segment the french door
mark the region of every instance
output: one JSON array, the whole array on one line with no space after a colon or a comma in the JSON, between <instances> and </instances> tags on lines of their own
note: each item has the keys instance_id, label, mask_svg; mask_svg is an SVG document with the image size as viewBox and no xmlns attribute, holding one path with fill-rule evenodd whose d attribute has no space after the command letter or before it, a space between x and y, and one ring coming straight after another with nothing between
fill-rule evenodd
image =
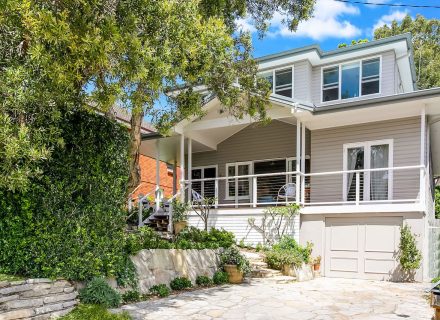
<instances>
[{"instance_id":1,"label":"french door","mask_svg":"<svg viewBox=\"0 0 440 320\"><path fill-rule=\"evenodd\" d=\"M195 181L191 183L191 188L197 192L205 198L215 198L215 183L214 178L218 177L217 176L217 166L208 166L206 167L197 167L192 169L191 180L200 179L208 179L212 178L212 180L202 181Z\"/></svg>"},{"instance_id":2,"label":"french door","mask_svg":"<svg viewBox=\"0 0 440 320\"><path fill-rule=\"evenodd\" d=\"M393 158L392 154L393 148L393 140L381 140L379 141L373 141L349 144L344 145L344 171L378 169L384 168L384 170L366 171L360 171L358 175L354 172L344 173L343 184L343 193L344 201L356 201L356 176L359 176L359 201L369 201L392 200L392 171L387 169L393 167Z\"/></svg>"}]
</instances>

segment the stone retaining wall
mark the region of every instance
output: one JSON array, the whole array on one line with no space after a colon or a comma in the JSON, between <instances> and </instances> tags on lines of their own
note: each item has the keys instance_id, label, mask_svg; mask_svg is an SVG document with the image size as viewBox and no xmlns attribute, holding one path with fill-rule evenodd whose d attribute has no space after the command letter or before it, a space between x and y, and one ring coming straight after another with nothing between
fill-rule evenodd
<instances>
[{"instance_id":1,"label":"stone retaining wall","mask_svg":"<svg viewBox=\"0 0 440 320\"><path fill-rule=\"evenodd\" d=\"M78 302L77 297L78 293L68 281L63 280L37 279L30 279L26 280L9 282L5 281L0 282L0 320L25 319L40 320L59 317L66 314L72 310Z\"/></svg>"},{"instance_id":2,"label":"stone retaining wall","mask_svg":"<svg viewBox=\"0 0 440 320\"><path fill-rule=\"evenodd\" d=\"M137 254L131 258L137 270L139 281L139 289L141 293L147 293L152 286L159 284L164 284L169 285L170 282L177 277L188 277L194 285L197 276L204 275L212 277L219 267L220 262L219 255L221 250L210 250L212 249L196 250L166 249L150 249L146 250L142 250Z\"/></svg>"}]
</instances>

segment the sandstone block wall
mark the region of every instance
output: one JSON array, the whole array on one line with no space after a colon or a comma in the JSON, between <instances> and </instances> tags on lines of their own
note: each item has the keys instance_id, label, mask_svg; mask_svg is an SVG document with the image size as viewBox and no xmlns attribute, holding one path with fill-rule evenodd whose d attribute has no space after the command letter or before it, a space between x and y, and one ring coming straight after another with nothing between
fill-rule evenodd
<instances>
[{"instance_id":1,"label":"sandstone block wall","mask_svg":"<svg viewBox=\"0 0 440 320\"><path fill-rule=\"evenodd\" d=\"M141 293L147 293L152 286L159 284L164 284L168 285L174 279L178 277L188 277L194 285L197 276L203 275L212 277L219 267L220 262L219 255L221 250L215 250L207 249L201 250L161 249L150 249L146 250L142 250L136 255L131 258L136 267L139 280L139 289Z\"/></svg>"},{"instance_id":2,"label":"sandstone block wall","mask_svg":"<svg viewBox=\"0 0 440 320\"><path fill-rule=\"evenodd\" d=\"M29 279L27 280L10 282L6 281L0 282L0 320L30 319L35 320L51 319L59 317L68 313L76 306L78 302L77 297L78 293L68 281L62 280L38 279Z\"/></svg>"}]
</instances>

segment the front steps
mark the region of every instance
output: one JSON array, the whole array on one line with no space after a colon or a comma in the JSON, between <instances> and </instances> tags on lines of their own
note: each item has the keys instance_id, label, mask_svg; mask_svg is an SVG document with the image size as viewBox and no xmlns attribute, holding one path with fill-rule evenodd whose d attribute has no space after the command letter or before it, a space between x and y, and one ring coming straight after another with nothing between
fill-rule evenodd
<instances>
[{"instance_id":1,"label":"front steps","mask_svg":"<svg viewBox=\"0 0 440 320\"><path fill-rule=\"evenodd\" d=\"M241 252L249 261L251 265L252 270L251 274L251 278L271 278L275 280L280 283L286 283L290 282L295 281L295 277L286 276L282 275L281 271L272 269L269 268L266 262L264 262L264 256L261 254L256 252L242 251Z\"/></svg>"}]
</instances>

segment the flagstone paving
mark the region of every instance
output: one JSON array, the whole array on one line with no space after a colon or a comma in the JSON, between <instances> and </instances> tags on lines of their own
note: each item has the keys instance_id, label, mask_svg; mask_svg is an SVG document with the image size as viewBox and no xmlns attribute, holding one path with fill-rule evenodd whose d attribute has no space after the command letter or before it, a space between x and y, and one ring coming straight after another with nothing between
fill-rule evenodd
<instances>
[{"instance_id":1,"label":"flagstone paving","mask_svg":"<svg viewBox=\"0 0 440 320\"><path fill-rule=\"evenodd\" d=\"M171 319L197 319L201 320L218 319L288 319L347 320L352 319L361 320L392 319L431 319L433 314L424 291L427 285L412 283L396 283L347 279L321 278L306 282L292 282L278 281L274 278L254 279L248 284L226 286L193 291L179 294L162 299L143 302L124 306L116 311L127 310L135 320L158 319L164 320Z\"/></svg>"}]
</instances>

